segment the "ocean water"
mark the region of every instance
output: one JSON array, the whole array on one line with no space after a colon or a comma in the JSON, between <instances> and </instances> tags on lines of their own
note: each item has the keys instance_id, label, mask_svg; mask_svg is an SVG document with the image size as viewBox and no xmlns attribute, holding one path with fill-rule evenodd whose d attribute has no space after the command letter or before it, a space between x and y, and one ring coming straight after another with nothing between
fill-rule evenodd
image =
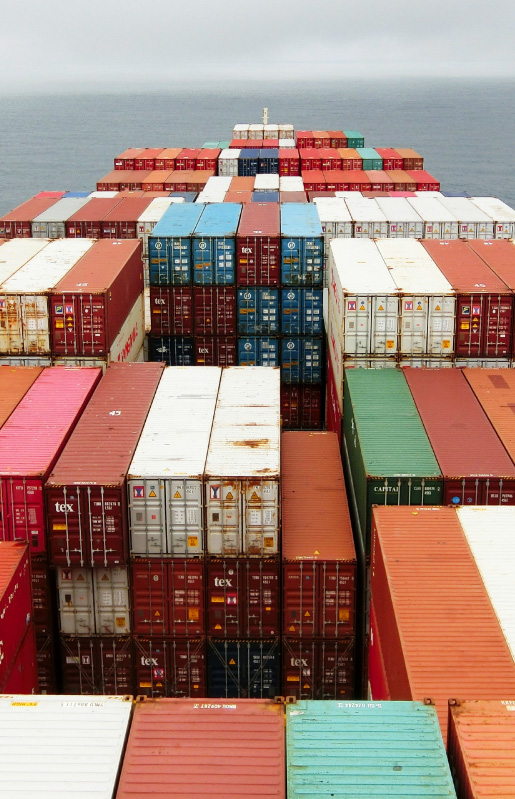
<instances>
[{"instance_id":1,"label":"ocean water","mask_svg":"<svg viewBox=\"0 0 515 799\"><path fill-rule=\"evenodd\" d=\"M441 181L443 191L466 191L470 194L497 196L515 208L515 80L419 79L408 80L358 80L323 82L317 81L186 83L157 91L133 92L127 87L108 92L94 90L78 93L0 95L0 215L42 190L92 191L99 179L113 168L113 158L127 147L201 146L205 140L230 140L234 123L260 123L265 105L269 110L269 123L293 124L296 129L353 129L363 133L366 147L411 147L425 157L425 168Z\"/></svg>"}]
</instances>

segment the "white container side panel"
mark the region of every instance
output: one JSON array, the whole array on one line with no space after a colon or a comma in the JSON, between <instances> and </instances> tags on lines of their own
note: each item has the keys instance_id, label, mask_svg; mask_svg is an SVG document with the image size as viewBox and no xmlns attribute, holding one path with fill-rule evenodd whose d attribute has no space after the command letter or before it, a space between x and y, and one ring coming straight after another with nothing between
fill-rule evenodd
<instances>
[{"instance_id":1,"label":"white container side panel","mask_svg":"<svg viewBox=\"0 0 515 799\"><path fill-rule=\"evenodd\" d=\"M265 139L279 139L279 128L277 124L264 124L263 129L264 134L263 137Z\"/></svg>"},{"instance_id":2,"label":"white container side panel","mask_svg":"<svg viewBox=\"0 0 515 799\"><path fill-rule=\"evenodd\" d=\"M241 124L236 124L233 129L232 138L237 139L247 139L248 135L249 123L243 123Z\"/></svg>"},{"instance_id":3,"label":"white container side panel","mask_svg":"<svg viewBox=\"0 0 515 799\"><path fill-rule=\"evenodd\" d=\"M122 761L132 709L132 698L119 696L37 695L5 695L0 697L0 745L2 752L0 763L0 777L2 799L50 799L69 797L76 799L112 799Z\"/></svg>"},{"instance_id":4,"label":"white container side panel","mask_svg":"<svg viewBox=\"0 0 515 799\"><path fill-rule=\"evenodd\" d=\"M124 635L130 633L130 599L128 581L128 572L126 567L115 567L111 568L93 568L93 581L95 605L95 621L97 635Z\"/></svg>"},{"instance_id":5,"label":"white container side panel","mask_svg":"<svg viewBox=\"0 0 515 799\"><path fill-rule=\"evenodd\" d=\"M255 176L254 189L256 191L279 191L279 174L258 174Z\"/></svg>"},{"instance_id":6,"label":"white container side panel","mask_svg":"<svg viewBox=\"0 0 515 799\"><path fill-rule=\"evenodd\" d=\"M0 356L0 365L19 366L49 366L53 365L53 361L51 357L20 357Z\"/></svg>"},{"instance_id":7,"label":"white container side panel","mask_svg":"<svg viewBox=\"0 0 515 799\"><path fill-rule=\"evenodd\" d=\"M513 658L515 661L515 594L513 590L513 576L515 572L515 508L509 507L482 506L457 508L459 520L482 577L486 589Z\"/></svg>"},{"instance_id":8,"label":"white container side panel","mask_svg":"<svg viewBox=\"0 0 515 799\"><path fill-rule=\"evenodd\" d=\"M225 149L221 151L218 160L218 176L238 176L238 158L241 151L240 149Z\"/></svg>"},{"instance_id":9,"label":"white container side panel","mask_svg":"<svg viewBox=\"0 0 515 799\"><path fill-rule=\"evenodd\" d=\"M294 126L291 124L278 124L279 138L282 139L290 139L294 140Z\"/></svg>"},{"instance_id":10,"label":"white container side panel","mask_svg":"<svg viewBox=\"0 0 515 799\"><path fill-rule=\"evenodd\" d=\"M279 176L279 191L304 191L304 186L303 181L301 176Z\"/></svg>"},{"instance_id":11,"label":"white container side panel","mask_svg":"<svg viewBox=\"0 0 515 799\"><path fill-rule=\"evenodd\" d=\"M280 137L280 148L290 148L295 149L296 147L296 143L294 138L284 138Z\"/></svg>"},{"instance_id":12,"label":"white container side panel","mask_svg":"<svg viewBox=\"0 0 515 799\"><path fill-rule=\"evenodd\" d=\"M423 238L423 222L420 216L406 198L400 197L377 197L376 201L379 207L383 212L389 223L389 237Z\"/></svg>"},{"instance_id":13,"label":"white container side panel","mask_svg":"<svg viewBox=\"0 0 515 799\"><path fill-rule=\"evenodd\" d=\"M363 198L361 195L356 197L352 196L345 196L345 202L353 222L353 227L354 237L359 238L379 238L388 236L388 221L385 215L378 205L376 199L372 198Z\"/></svg>"},{"instance_id":14,"label":"white container side panel","mask_svg":"<svg viewBox=\"0 0 515 799\"><path fill-rule=\"evenodd\" d=\"M492 218L494 225L494 235L496 239L512 239L515 235L515 210L499 199L494 197L472 197L471 200L480 210Z\"/></svg>"},{"instance_id":15,"label":"white container side panel","mask_svg":"<svg viewBox=\"0 0 515 799\"><path fill-rule=\"evenodd\" d=\"M59 630L61 634L70 635L95 635L95 624L92 570L84 568L57 568L56 572L59 612Z\"/></svg>"},{"instance_id":16,"label":"white container side panel","mask_svg":"<svg viewBox=\"0 0 515 799\"><path fill-rule=\"evenodd\" d=\"M459 220L459 237L466 239L488 239L494 237L494 224L491 217L478 208L470 198L458 197L447 197L443 196L438 200Z\"/></svg>"},{"instance_id":17,"label":"white container side panel","mask_svg":"<svg viewBox=\"0 0 515 799\"><path fill-rule=\"evenodd\" d=\"M458 221L448 209L447 209L434 197L417 196L406 198L407 201L419 215L423 221L424 227L423 238L442 239L457 239L459 232Z\"/></svg>"},{"instance_id":18,"label":"white container side panel","mask_svg":"<svg viewBox=\"0 0 515 799\"><path fill-rule=\"evenodd\" d=\"M123 567L87 569L83 568L65 568L57 569L57 583L59 603L59 613L60 633L70 635L124 635L130 633L130 611L127 569Z\"/></svg>"},{"instance_id":19,"label":"white container side panel","mask_svg":"<svg viewBox=\"0 0 515 799\"><path fill-rule=\"evenodd\" d=\"M386 368L397 368L397 360L394 358L350 358L344 361L344 370L351 368L381 369ZM344 372L344 380L345 378L345 370Z\"/></svg>"},{"instance_id":20,"label":"white container side panel","mask_svg":"<svg viewBox=\"0 0 515 799\"><path fill-rule=\"evenodd\" d=\"M67 220L84 206L90 200L89 196L80 198L75 197L65 197L59 200L43 212L33 219L33 223L61 223Z\"/></svg>"},{"instance_id":21,"label":"white container side panel","mask_svg":"<svg viewBox=\"0 0 515 799\"><path fill-rule=\"evenodd\" d=\"M249 124L248 135L248 139L264 139L263 133L264 133L262 124L255 123Z\"/></svg>"},{"instance_id":22,"label":"white container side panel","mask_svg":"<svg viewBox=\"0 0 515 799\"><path fill-rule=\"evenodd\" d=\"M48 245L49 239L28 239L16 238L5 242L2 246L2 254L0 260L0 286L17 271Z\"/></svg>"}]
</instances>

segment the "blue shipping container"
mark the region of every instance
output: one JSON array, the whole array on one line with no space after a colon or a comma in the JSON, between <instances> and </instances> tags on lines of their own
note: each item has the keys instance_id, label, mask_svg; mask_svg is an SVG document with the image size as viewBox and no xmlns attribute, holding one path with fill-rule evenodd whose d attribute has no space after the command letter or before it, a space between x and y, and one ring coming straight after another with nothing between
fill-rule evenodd
<instances>
[{"instance_id":1,"label":"blue shipping container","mask_svg":"<svg viewBox=\"0 0 515 799\"><path fill-rule=\"evenodd\" d=\"M212 203L207 205L195 229L193 236L193 281L195 285L235 285L235 238L242 207L240 203Z\"/></svg>"},{"instance_id":2,"label":"blue shipping container","mask_svg":"<svg viewBox=\"0 0 515 799\"><path fill-rule=\"evenodd\" d=\"M281 277L283 286L322 286L323 280L323 234L320 220L316 206L310 203L283 203L281 207Z\"/></svg>"},{"instance_id":3,"label":"blue shipping container","mask_svg":"<svg viewBox=\"0 0 515 799\"><path fill-rule=\"evenodd\" d=\"M65 193L63 198L82 198L89 197L91 192L74 191L70 191Z\"/></svg>"},{"instance_id":4,"label":"blue shipping container","mask_svg":"<svg viewBox=\"0 0 515 799\"><path fill-rule=\"evenodd\" d=\"M323 379L323 339L310 337L291 337L281 339L281 381L287 384L302 383L306 384L315 383L321 383Z\"/></svg>"},{"instance_id":5,"label":"blue shipping container","mask_svg":"<svg viewBox=\"0 0 515 799\"><path fill-rule=\"evenodd\" d=\"M259 149L243 148L238 157L238 176L256 176L258 169L258 165Z\"/></svg>"},{"instance_id":6,"label":"blue shipping container","mask_svg":"<svg viewBox=\"0 0 515 799\"><path fill-rule=\"evenodd\" d=\"M261 174L279 174L279 153L278 148L270 148L268 149L259 149L258 172Z\"/></svg>"},{"instance_id":7,"label":"blue shipping container","mask_svg":"<svg viewBox=\"0 0 515 799\"><path fill-rule=\"evenodd\" d=\"M279 290L271 288L257 288L249 287L238 289L237 295L237 327L239 335L270 335L279 333L280 328L279 319Z\"/></svg>"},{"instance_id":8,"label":"blue shipping container","mask_svg":"<svg viewBox=\"0 0 515 799\"><path fill-rule=\"evenodd\" d=\"M158 286L163 285L190 285L192 278L192 253L191 236L206 206L202 204L185 204L174 203L168 208L154 228L149 238L149 275L150 285Z\"/></svg>"},{"instance_id":9,"label":"blue shipping container","mask_svg":"<svg viewBox=\"0 0 515 799\"><path fill-rule=\"evenodd\" d=\"M187 191L183 192L179 192L173 191L175 192L170 192L168 196L174 198L183 198L186 203L190 202L191 203L195 202L199 192Z\"/></svg>"},{"instance_id":10,"label":"blue shipping container","mask_svg":"<svg viewBox=\"0 0 515 799\"><path fill-rule=\"evenodd\" d=\"M191 366L195 365L195 350L194 337L166 336L160 337L148 337L148 361L162 361L171 366Z\"/></svg>"},{"instance_id":11,"label":"blue shipping container","mask_svg":"<svg viewBox=\"0 0 515 799\"><path fill-rule=\"evenodd\" d=\"M300 335L319 336L323 334L323 289L297 288L290 287L281 290L281 331L283 335L296 336Z\"/></svg>"},{"instance_id":12,"label":"blue shipping container","mask_svg":"<svg viewBox=\"0 0 515 799\"><path fill-rule=\"evenodd\" d=\"M252 202L263 203L279 203L279 191L253 191L251 199Z\"/></svg>"},{"instance_id":13,"label":"blue shipping container","mask_svg":"<svg viewBox=\"0 0 515 799\"><path fill-rule=\"evenodd\" d=\"M280 353L279 338L263 337L242 337L238 339L238 365L257 366L272 366L276 367L280 365Z\"/></svg>"},{"instance_id":14,"label":"blue shipping container","mask_svg":"<svg viewBox=\"0 0 515 799\"><path fill-rule=\"evenodd\" d=\"M273 698L279 694L280 682L280 652L278 639L250 640L220 640L210 639L208 643L208 696L215 698Z\"/></svg>"},{"instance_id":15,"label":"blue shipping container","mask_svg":"<svg viewBox=\"0 0 515 799\"><path fill-rule=\"evenodd\" d=\"M391 701L386 702L301 700L286 706L286 767L287 799L321 799L327 797L362 799L456 799L456 794L434 706L413 702Z\"/></svg>"}]
</instances>

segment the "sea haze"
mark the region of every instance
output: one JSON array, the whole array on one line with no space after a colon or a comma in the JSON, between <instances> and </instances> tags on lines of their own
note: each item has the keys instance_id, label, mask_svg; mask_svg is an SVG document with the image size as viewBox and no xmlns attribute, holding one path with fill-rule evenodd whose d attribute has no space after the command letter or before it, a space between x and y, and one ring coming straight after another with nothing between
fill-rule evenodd
<instances>
[{"instance_id":1,"label":"sea haze","mask_svg":"<svg viewBox=\"0 0 515 799\"><path fill-rule=\"evenodd\" d=\"M269 110L269 123L293 124L296 129L349 129L361 131L369 147L412 147L425 158L425 168L441 181L443 191L496 196L515 208L515 159L513 143L515 136L515 80L469 79L418 79L358 80L323 82L295 81L184 83L156 92L129 92L126 87L106 92L97 88L75 94L68 91L58 94L24 94L0 96L0 214L4 214L41 190L93 191L98 180L113 168L113 158L127 147L200 147L205 141L229 140L235 123L261 123L265 105Z\"/></svg>"}]
</instances>

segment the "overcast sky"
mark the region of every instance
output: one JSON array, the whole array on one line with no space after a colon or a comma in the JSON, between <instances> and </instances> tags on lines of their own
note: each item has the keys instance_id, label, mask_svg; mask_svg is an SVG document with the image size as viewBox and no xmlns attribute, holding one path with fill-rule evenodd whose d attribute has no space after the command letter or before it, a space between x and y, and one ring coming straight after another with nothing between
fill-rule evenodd
<instances>
[{"instance_id":1,"label":"overcast sky","mask_svg":"<svg viewBox=\"0 0 515 799\"><path fill-rule=\"evenodd\" d=\"M149 80L156 85L179 79L346 77L383 77L391 75L515 76L515 3L511 0L500 0L495 4L479 0L434 0L430 3L375 0L261 0L247 4L241 0L200 0L196 2L115 0L67 0L27 0L22 4L4 4L0 27L0 60L3 88L83 87L85 83L148 85Z\"/></svg>"}]
</instances>

